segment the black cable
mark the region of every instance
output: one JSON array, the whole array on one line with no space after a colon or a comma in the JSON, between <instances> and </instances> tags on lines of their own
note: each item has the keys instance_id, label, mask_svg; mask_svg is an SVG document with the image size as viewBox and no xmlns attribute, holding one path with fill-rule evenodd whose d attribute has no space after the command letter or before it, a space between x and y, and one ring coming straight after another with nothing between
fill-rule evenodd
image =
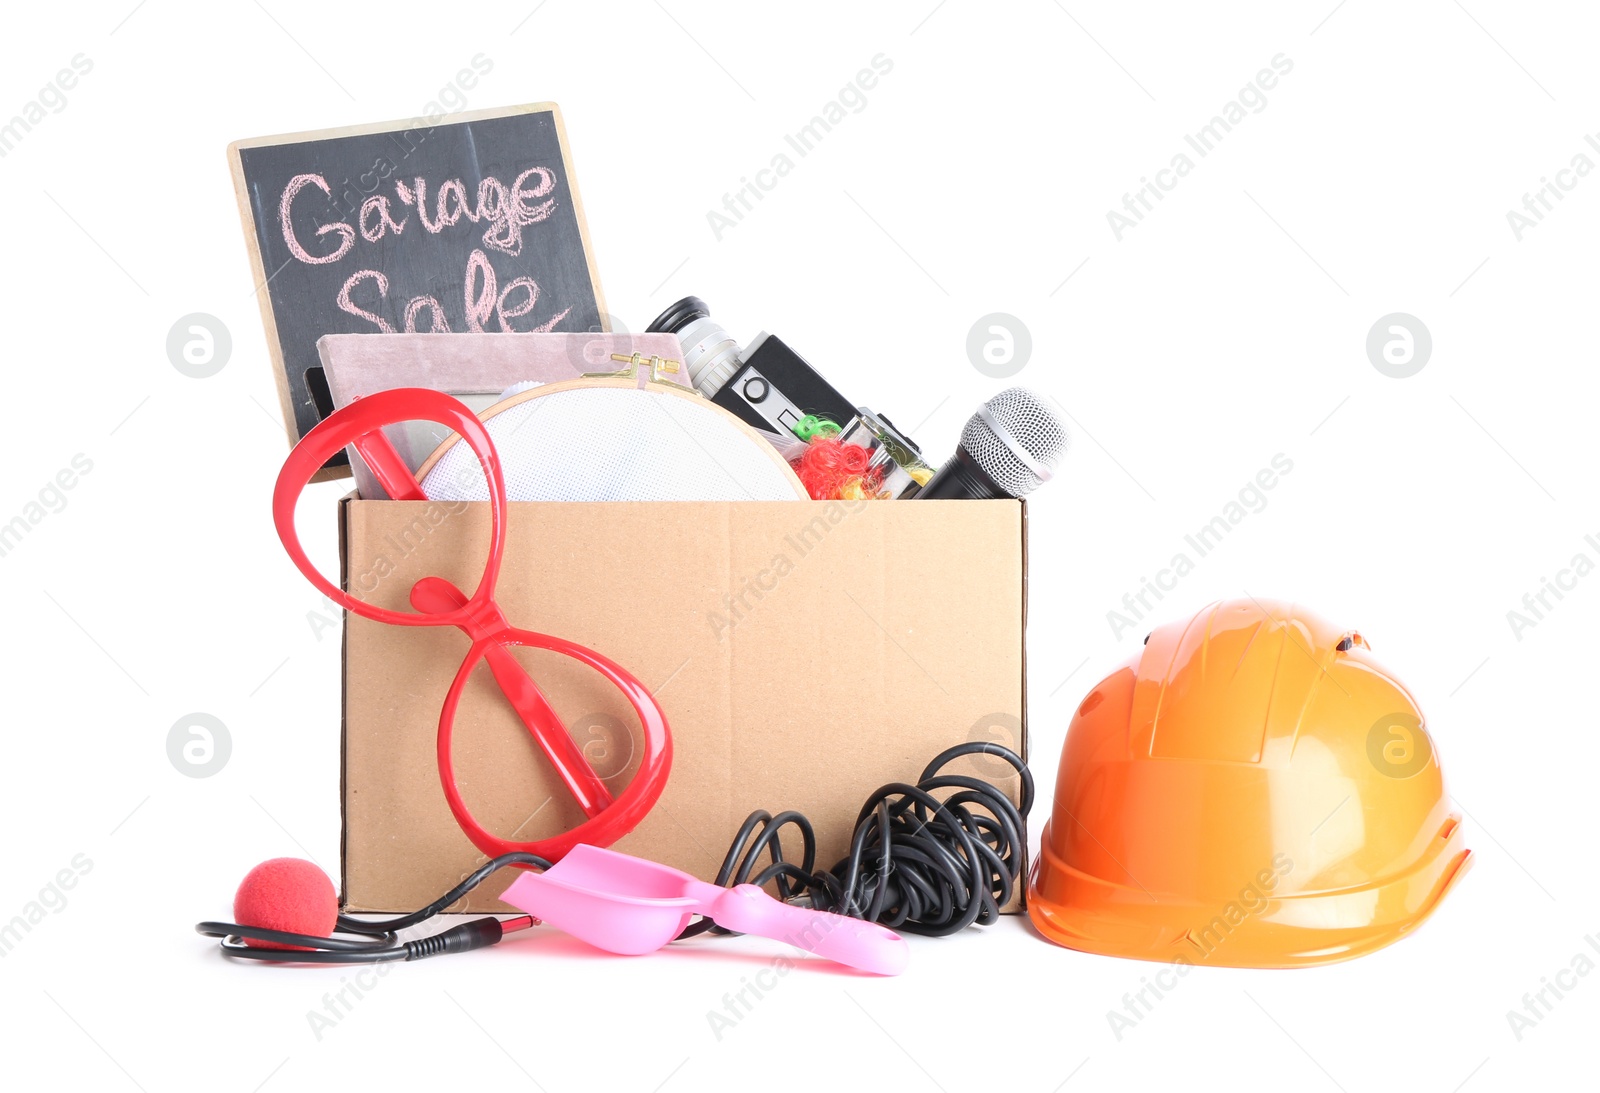
<instances>
[{"instance_id":1,"label":"black cable","mask_svg":"<svg viewBox=\"0 0 1600 1093\"><path fill-rule=\"evenodd\" d=\"M397 933L438 915L504 867L514 865L548 869L551 863L535 854L513 852L491 859L451 890L418 911L387 919L368 921L338 914L335 931L357 937L309 935L230 923L202 922L195 927L199 935L221 938L221 949L230 956L273 962L314 963L372 963L412 960L446 953L466 951L498 942L506 931L532 924L527 915L505 922L493 917L473 920L434 935L397 945ZM297 946L294 950L260 948L245 945L245 939Z\"/></svg>"},{"instance_id":2,"label":"black cable","mask_svg":"<svg viewBox=\"0 0 1600 1093\"><path fill-rule=\"evenodd\" d=\"M942 936L995 921L1019 883L1026 842L1025 818L1033 805L1034 783L1025 762L1008 748L988 742L970 742L942 751L923 771L916 786L891 782L870 795L859 813L848 855L827 871L815 871L815 834L808 819L796 811L751 813L734 838L715 881L718 885L771 884L780 900L873 921L907 933ZM939 772L956 758L979 754L999 757L1016 770L1022 782L1020 807L989 781ZM798 862L786 859L781 843L781 829L792 824L803 842ZM708 931L729 933L703 917L678 935L683 939ZM957 790L941 800L936 791Z\"/></svg>"},{"instance_id":3,"label":"black cable","mask_svg":"<svg viewBox=\"0 0 1600 1093\"><path fill-rule=\"evenodd\" d=\"M1018 886L1026 842L1025 820L1035 798L1031 773L1017 753L994 743L970 742L947 749L927 764L916 785L889 783L870 795L859 811L848 854L829 870L815 870L816 839L811 823L801 812L752 812L734 838L714 883L727 887L748 883L772 887L784 902L872 921L905 932L939 937L994 922ZM260 961L294 963L373 963L410 960L493 945L507 932L532 925L529 915L506 921L487 916L411 942L398 943L398 932L437 916L505 866L550 869L550 862L529 853L508 853L487 862L451 890L416 912L372 922L338 914L335 931L348 936L323 937L229 923L201 922L195 928L203 936L220 938L226 955ZM981 754L1001 758L1019 774L1021 787L1020 807L995 785L974 777L939 773L956 758ZM798 861L786 859L780 838L784 827L797 829L802 846ZM703 917L680 933L680 940L708 931L731 933ZM247 946L246 939L299 947L286 950Z\"/></svg>"}]
</instances>

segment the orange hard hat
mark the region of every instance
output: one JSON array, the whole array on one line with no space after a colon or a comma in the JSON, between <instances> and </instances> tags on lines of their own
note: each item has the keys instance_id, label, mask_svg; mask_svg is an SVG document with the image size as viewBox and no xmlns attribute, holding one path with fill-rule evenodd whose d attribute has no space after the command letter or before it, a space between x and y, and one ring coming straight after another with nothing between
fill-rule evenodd
<instances>
[{"instance_id":1,"label":"orange hard hat","mask_svg":"<svg viewBox=\"0 0 1600 1093\"><path fill-rule=\"evenodd\" d=\"M1423 920L1464 873L1471 858L1419 708L1406 688L1373 658L1363 638L1293 604L1249 598L1212 604L1193 617L1156 628L1139 654L1098 684L1077 708L1063 749L1053 807L1030 884L1027 909L1035 926L1051 941L1089 953L1203 965L1263 968L1314 965L1362 955L1400 938Z\"/></svg>"}]
</instances>

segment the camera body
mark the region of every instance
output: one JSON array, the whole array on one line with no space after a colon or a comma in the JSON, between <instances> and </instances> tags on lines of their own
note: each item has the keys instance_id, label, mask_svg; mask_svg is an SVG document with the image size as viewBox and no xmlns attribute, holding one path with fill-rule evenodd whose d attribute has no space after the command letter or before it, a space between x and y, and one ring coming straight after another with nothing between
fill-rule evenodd
<instances>
[{"instance_id":1,"label":"camera body","mask_svg":"<svg viewBox=\"0 0 1600 1093\"><path fill-rule=\"evenodd\" d=\"M777 337L762 331L744 350L711 318L708 305L692 295L674 303L647 327L648 332L672 333L680 339L690 382L701 394L754 427L789 439L803 416L812 415L829 419L842 427L858 414L854 406L801 357Z\"/></svg>"},{"instance_id":2,"label":"camera body","mask_svg":"<svg viewBox=\"0 0 1600 1093\"><path fill-rule=\"evenodd\" d=\"M886 417L854 405L780 338L762 331L744 350L711 318L708 305L692 295L674 303L646 328L649 333L672 333L680 339L689 380L701 395L768 435L781 451L792 452L798 440L802 418L822 418L833 424L835 436L869 450L886 497L912 497L931 474L913 441L899 433Z\"/></svg>"},{"instance_id":3,"label":"camera body","mask_svg":"<svg viewBox=\"0 0 1600 1093\"><path fill-rule=\"evenodd\" d=\"M711 400L757 428L792 437L801 419L808 415L825 418L842 426L857 416L857 409L803 359L778 337L764 332L759 334L742 353L743 365L711 396Z\"/></svg>"}]
</instances>

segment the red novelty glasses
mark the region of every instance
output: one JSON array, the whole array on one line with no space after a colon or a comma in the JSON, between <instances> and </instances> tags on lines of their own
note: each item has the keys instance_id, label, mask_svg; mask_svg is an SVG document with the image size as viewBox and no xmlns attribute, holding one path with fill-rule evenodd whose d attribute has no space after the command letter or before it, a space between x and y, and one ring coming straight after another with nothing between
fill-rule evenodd
<instances>
[{"instance_id":1,"label":"red novelty glasses","mask_svg":"<svg viewBox=\"0 0 1600 1093\"><path fill-rule=\"evenodd\" d=\"M472 642L442 705L437 738L437 755L442 788L455 819L474 844L488 856L524 851L555 862L578 843L607 846L634 828L658 800L670 768L672 749L666 717L648 689L630 673L595 651L554 636L512 627L492 596L505 551L507 498L501 462L484 425L463 403L441 392L417 388L399 388L372 394L330 415L304 436L287 459L274 488L273 511L277 532L294 564L328 599L364 618L399 626L455 626ZM302 492L327 460L349 445L357 451L393 500L428 500L420 484L381 430L409 420L446 424L476 453L489 487L491 530L489 555L476 590L469 597L443 577L423 577L410 588L409 600L416 613L391 610L356 600L323 576L308 559L295 529L295 509ZM452 736L457 709L470 675L485 659L499 687L586 817L578 826L556 836L532 842L513 842L495 837L475 820L456 786L452 757ZM533 678L511 652L512 645L542 649L578 660L620 690L635 712L643 732L643 759L626 790L614 797L586 758Z\"/></svg>"}]
</instances>

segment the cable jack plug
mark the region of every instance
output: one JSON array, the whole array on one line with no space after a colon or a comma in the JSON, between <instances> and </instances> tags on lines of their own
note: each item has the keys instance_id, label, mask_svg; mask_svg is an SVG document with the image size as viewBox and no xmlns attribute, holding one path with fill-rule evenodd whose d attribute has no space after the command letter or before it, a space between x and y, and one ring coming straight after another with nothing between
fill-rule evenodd
<instances>
[{"instance_id":1,"label":"cable jack plug","mask_svg":"<svg viewBox=\"0 0 1600 1093\"><path fill-rule=\"evenodd\" d=\"M438 955L464 952L493 945L499 942L506 934L531 927L537 923L536 919L525 915L503 921L492 916L472 920L439 933L404 944L405 961L418 960Z\"/></svg>"}]
</instances>

